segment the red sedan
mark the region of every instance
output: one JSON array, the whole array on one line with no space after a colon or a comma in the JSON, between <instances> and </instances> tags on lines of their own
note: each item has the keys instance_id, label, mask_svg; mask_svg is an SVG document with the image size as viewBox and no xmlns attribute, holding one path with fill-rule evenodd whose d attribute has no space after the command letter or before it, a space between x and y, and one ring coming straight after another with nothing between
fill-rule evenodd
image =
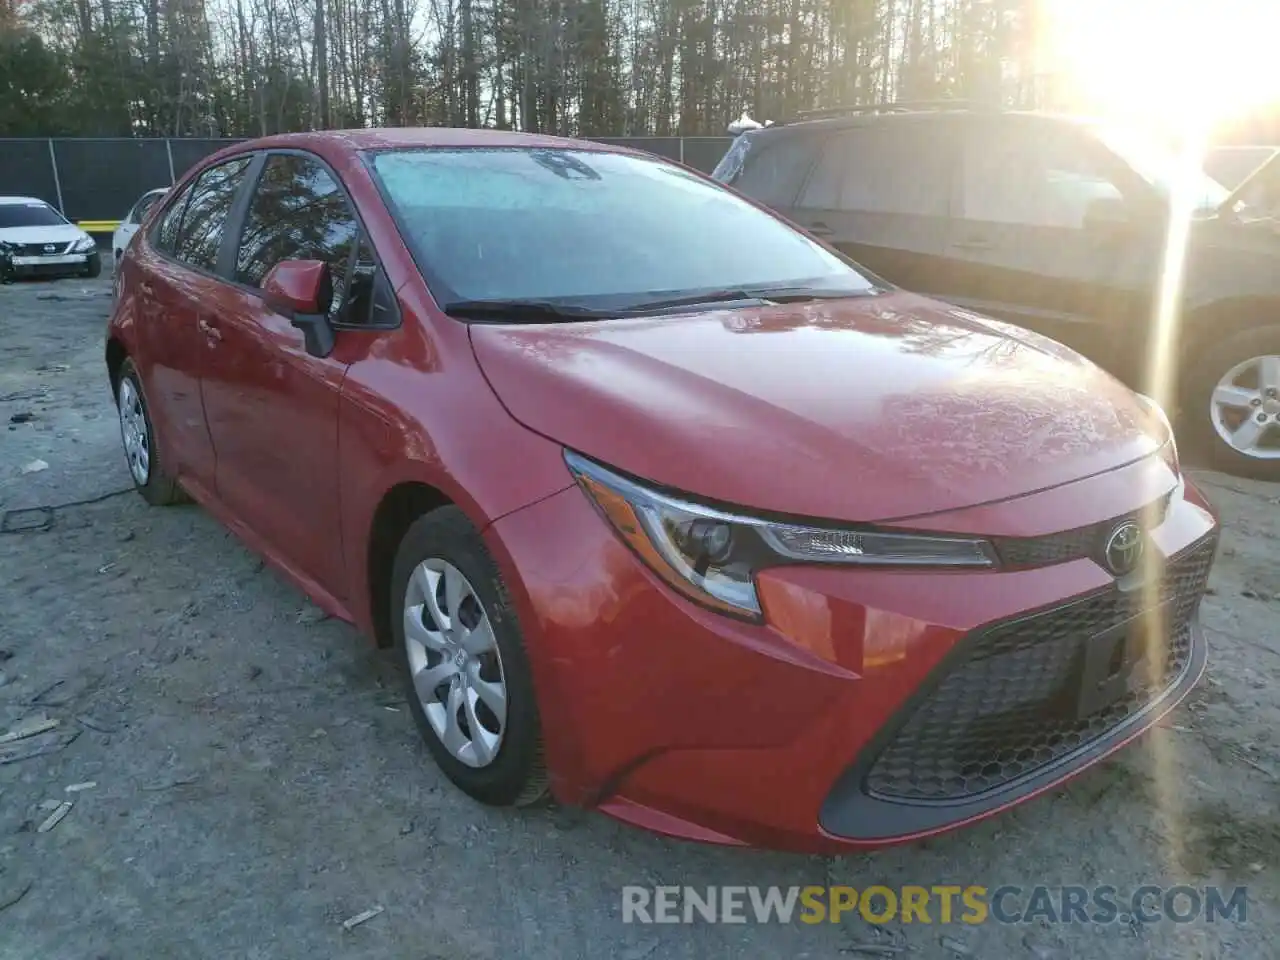
<instances>
[{"instance_id":1,"label":"red sedan","mask_svg":"<svg viewBox=\"0 0 1280 960\"><path fill-rule=\"evenodd\" d=\"M149 504L195 499L328 611L400 653L411 710L438 765L457 786L485 804L530 804L547 794L680 838L819 851L885 844L929 835L984 817L1060 783L1146 730L1194 687L1206 663L1197 612L1216 549L1217 519L1183 474L1161 410L1055 342L894 288L768 212L678 164L599 144L493 131L386 130L282 136L232 146L193 169L152 212L127 254L105 354L132 477Z\"/></svg>"}]
</instances>

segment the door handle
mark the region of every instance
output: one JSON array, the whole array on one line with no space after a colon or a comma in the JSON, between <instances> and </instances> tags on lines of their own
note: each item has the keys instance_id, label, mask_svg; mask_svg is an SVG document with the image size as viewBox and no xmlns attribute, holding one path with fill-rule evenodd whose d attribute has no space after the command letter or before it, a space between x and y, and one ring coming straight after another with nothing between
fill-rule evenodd
<instances>
[{"instance_id":1,"label":"door handle","mask_svg":"<svg viewBox=\"0 0 1280 960\"><path fill-rule=\"evenodd\" d=\"M808 231L815 236L824 237L832 235L834 232L828 225L821 221L816 221L808 227Z\"/></svg>"},{"instance_id":2,"label":"door handle","mask_svg":"<svg viewBox=\"0 0 1280 960\"><path fill-rule=\"evenodd\" d=\"M197 320L197 327L210 341L215 342L221 341L222 337L221 332L205 318L202 317Z\"/></svg>"},{"instance_id":3,"label":"door handle","mask_svg":"<svg viewBox=\"0 0 1280 960\"><path fill-rule=\"evenodd\" d=\"M994 249L995 245L992 241L982 238L969 238L964 240L954 242L953 246L960 249L979 250L989 250Z\"/></svg>"}]
</instances>

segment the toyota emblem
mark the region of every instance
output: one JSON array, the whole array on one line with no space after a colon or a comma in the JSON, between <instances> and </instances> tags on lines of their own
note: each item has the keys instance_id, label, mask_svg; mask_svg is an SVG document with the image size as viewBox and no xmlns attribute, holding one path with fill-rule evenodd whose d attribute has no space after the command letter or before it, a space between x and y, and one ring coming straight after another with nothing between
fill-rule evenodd
<instances>
[{"instance_id":1,"label":"toyota emblem","mask_svg":"<svg viewBox=\"0 0 1280 960\"><path fill-rule=\"evenodd\" d=\"M1144 554L1144 541L1141 528L1136 522L1130 520L1122 523L1115 527L1107 538L1103 553L1106 566L1116 577L1124 576L1136 569Z\"/></svg>"}]
</instances>

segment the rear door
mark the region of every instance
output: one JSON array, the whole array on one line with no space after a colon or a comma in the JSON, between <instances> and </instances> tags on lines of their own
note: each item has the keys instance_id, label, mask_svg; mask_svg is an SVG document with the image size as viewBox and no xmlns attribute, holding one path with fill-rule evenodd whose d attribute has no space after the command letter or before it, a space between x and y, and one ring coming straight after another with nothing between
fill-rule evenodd
<instances>
[{"instance_id":1,"label":"rear door","mask_svg":"<svg viewBox=\"0 0 1280 960\"><path fill-rule=\"evenodd\" d=\"M1148 209L1153 201L1148 185L1082 129L1074 125L1029 118L991 118L973 123L965 145L959 216L953 221L948 247L950 287L944 294L956 303L1044 333L1097 358L1126 351L1135 342L1147 318L1159 266L1163 225L1158 217L1135 217L1125 224L1126 212ZM1115 219L1098 218L1098 212L1110 210Z\"/></svg>"},{"instance_id":2,"label":"rear door","mask_svg":"<svg viewBox=\"0 0 1280 960\"><path fill-rule=\"evenodd\" d=\"M226 222L240 190L244 188L253 157L248 154L217 164L202 172L163 212L147 244L139 250L130 268L138 274L126 288L136 299L143 382L159 441L168 461L185 484L212 492L214 474L214 451L206 422L200 387L201 372L211 347L208 318L222 289L216 270Z\"/></svg>"},{"instance_id":3,"label":"rear door","mask_svg":"<svg viewBox=\"0 0 1280 960\"><path fill-rule=\"evenodd\" d=\"M820 159L810 173L790 218L831 244L874 273L899 286L929 295L939 292L958 150L953 121L945 117L909 118L889 117L834 132L823 143Z\"/></svg>"},{"instance_id":4,"label":"rear door","mask_svg":"<svg viewBox=\"0 0 1280 960\"><path fill-rule=\"evenodd\" d=\"M350 333L338 333L338 345L330 357L318 358L306 353L303 334L263 302L260 285L272 267L286 259L318 259L329 263L336 291L329 318L338 326L358 326L369 314L368 287L377 264L349 199L333 173L314 155L291 151L269 153L251 197L247 198L239 239L225 267L232 282L222 300L217 321L217 348L211 351L202 377L205 408L217 460L218 496L297 570L337 597L346 595L339 506L338 419L340 392L349 362Z\"/></svg>"}]
</instances>

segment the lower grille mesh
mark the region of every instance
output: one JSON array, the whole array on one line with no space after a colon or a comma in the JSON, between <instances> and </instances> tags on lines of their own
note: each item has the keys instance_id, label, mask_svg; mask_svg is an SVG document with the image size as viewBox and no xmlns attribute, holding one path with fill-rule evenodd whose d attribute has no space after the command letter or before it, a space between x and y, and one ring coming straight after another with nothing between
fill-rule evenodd
<instances>
[{"instance_id":1,"label":"lower grille mesh","mask_svg":"<svg viewBox=\"0 0 1280 960\"><path fill-rule=\"evenodd\" d=\"M1147 589L1125 594L1115 587L1071 604L991 628L964 641L964 654L912 713L871 765L864 784L869 793L888 799L947 802L965 799L1004 785L1062 757L1102 735L1142 709L1178 679L1190 660L1192 619L1205 588L1218 541L1214 534L1167 562L1159 583L1160 608ZM1140 621L1148 653L1135 667L1124 696L1107 706L1080 718L1077 713L1086 641L1150 608L1164 610L1166 623L1152 613Z\"/></svg>"}]
</instances>

